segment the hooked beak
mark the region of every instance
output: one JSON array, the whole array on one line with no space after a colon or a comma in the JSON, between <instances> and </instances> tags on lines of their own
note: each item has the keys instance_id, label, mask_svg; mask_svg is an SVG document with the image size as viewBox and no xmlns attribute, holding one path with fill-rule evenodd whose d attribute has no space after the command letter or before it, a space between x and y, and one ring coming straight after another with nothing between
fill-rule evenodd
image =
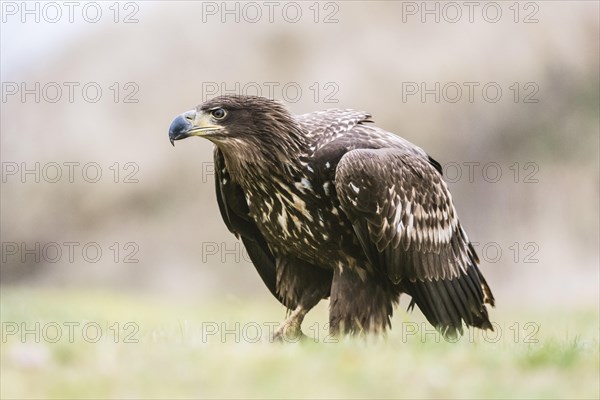
<instances>
[{"instance_id":1,"label":"hooked beak","mask_svg":"<svg viewBox=\"0 0 600 400\"><path fill-rule=\"evenodd\" d=\"M194 109L177 116L170 125L169 132L169 140L174 147L174 141L183 139L192 136L202 136L207 134L207 133L222 129L222 126L213 124L210 115L203 113L197 113Z\"/></svg>"}]
</instances>

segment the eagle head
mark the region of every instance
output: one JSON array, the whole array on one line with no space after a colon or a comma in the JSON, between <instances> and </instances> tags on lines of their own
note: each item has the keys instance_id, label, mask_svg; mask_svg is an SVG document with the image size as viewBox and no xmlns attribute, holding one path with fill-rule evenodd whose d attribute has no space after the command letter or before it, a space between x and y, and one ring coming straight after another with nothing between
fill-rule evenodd
<instances>
[{"instance_id":1,"label":"eagle head","mask_svg":"<svg viewBox=\"0 0 600 400\"><path fill-rule=\"evenodd\" d=\"M169 129L169 138L171 142L193 136L203 137L213 142L224 154L228 168L242 170L260 165L264 168L278 164L284 164L292 162L289 156L303 154L304 132L291 113L279 102L259 96L226 95L211 99L198 106L193 110L181 114L174 119Z\"/></svg>"},{"instance_id":2,"label":"eagle head","mask_svg":"<svg viewBox=\"0 0 600 400\"><path fill-rule=\"evenodd\" d=\"M254 142L262 145L272 142L280 144L288 135L297 136L299 127L293 117L281 103L262 97L254 96L228 95L213 98L198 106L193 110L181 114L174 119L169 129L169 138L172 144L176 141L192 136L204 137L219 145L227 145L230 141L250 145Z\"/></svg>"}]
</instances>

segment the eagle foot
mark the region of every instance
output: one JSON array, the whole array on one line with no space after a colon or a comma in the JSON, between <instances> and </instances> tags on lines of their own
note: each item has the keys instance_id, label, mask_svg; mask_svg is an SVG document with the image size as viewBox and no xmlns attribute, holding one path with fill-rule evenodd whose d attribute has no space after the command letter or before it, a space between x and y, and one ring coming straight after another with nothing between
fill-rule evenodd
<instances>
[{"instance_id":1,"label":"eagle foot","mask_svg":"<svg viewBox=\"0 0 600 400\"><path fill-rule=\"evenodd\" d=\"M291 325L287 325L283 323L274 334L272 340L274 342L288 343L293 342L297 342L308 337L301 331L300 326Z\"/></svg>"},{"instance_id":2,"label":"eagle foot","mask_svg":"<svg viewBox=\"0 0 600 400\"><path fill-rule=\"evenodd\" d=\"M272 342L297 342L303 339L308 337L302 333L301 326L302 322L307 312L302 306L298 306L292 313L280 326L274 334L272 338Z\"/></svg>"}]
</instances>

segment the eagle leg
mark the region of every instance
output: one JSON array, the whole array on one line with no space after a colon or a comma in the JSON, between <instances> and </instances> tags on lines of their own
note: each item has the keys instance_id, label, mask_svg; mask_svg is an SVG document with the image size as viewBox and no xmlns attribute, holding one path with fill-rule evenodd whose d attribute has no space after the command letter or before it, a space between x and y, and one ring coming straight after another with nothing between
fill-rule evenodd
<instances>
[{"instance_id":1,"label":"eagle leg","mask_svg":"<svg viewBox=\"0 0 600 400\"><path fill-rule=\"evenodd\" d=\"M332 277L332 271L324 269L297 258L288 256L286 257L277 257L276 264L277 293L288 310L293 310L275 333L272 340L281 341L296 341L300 338L305 337L301 330L301 324L307 313L323 299L329 297Z\"/></svg>"},{"instance_id":2,"label":"eagle leg","mask_svg":"<svg viewBox=\"0 0 600 400\"><path fill-rule=\"evenodd\" d=\"M288 318L283 322L275 333L274 332L273 341L285 342L290 341L296 341L306 336L301 332L301 325L305 316L310 311L302 306L304 305L298 305Z\"/></svg>"},{"instance_id":3,"label":"eagle leg","mask_svg":"<svg viewBox=\"0 0 600 400\"><path fill-rule=\"evenodd\" d=\"M351 334L358 335L372 333L384 333L389 326L394 306L399 301L399 291L388 281L379 279L368 271L357 271L346 267L343 271L339 269L335 270L331 292L330 309L330 334L337 336L341 334Z\"/></svg>"}]
</instances>

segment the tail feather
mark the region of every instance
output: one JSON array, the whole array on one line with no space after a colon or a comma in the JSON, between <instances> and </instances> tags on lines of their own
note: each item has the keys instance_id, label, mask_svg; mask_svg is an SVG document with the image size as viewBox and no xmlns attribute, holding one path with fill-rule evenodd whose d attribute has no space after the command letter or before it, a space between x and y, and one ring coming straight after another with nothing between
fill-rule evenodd
<instances>
[{"instance_id":1,"label":"tail feather","mask_svg":"<svg viewBox=\"0 0 600 400\"><path fill-rule=\"evenodd\" d=\"M494 305L494 299L490 289L475 263L467 268L467 274L462 275L457 278L426 281L417 280L406 284L406 291L413 297L409 307L410 311L417 305L428 321L440 331L445 337L453 338L463 334L463 320L466 325L484 329L493 330L485 304Z\"/></svg>"}]
</instances>

